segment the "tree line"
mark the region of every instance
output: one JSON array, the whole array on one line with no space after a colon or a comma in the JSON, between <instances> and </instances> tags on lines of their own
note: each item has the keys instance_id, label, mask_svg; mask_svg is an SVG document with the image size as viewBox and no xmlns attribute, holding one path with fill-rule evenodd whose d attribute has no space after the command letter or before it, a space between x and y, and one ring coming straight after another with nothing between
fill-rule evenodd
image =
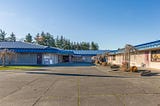
<instances>
[{"instance_id":1,"label":"tree line","mask_svg":"<svg viewBox=\"0 0 160 106\"><path fill-rule=\"evenodd\" d=\"M16 37L14 33L13 32L8 36L10 37L6 37L7 33L4 31L0 29L0 39L1 43L3 41L14 41L12 42L16 41Z\"/></svg>"},{"instance_id":2,"label":"tree line","mask_svg":"<svg viewBox=\"0 0 160 106\"><path fill-rule=\"evenodd\" d=\"M92 42L94 41L90 42L79 42L71 41L71 40L66 38L63 36L56 36L56 37L49 33L41 32L42 33L37 33L36 36L32 36L29 32L25 37L24 42L34 43L46 46L54 47L67 50L98 50L99 48L99 47L98 43ZM6 37L7 33L4 31L0 29L0 42L7 41L11 41L15 42L17 39L16 40L16 36L13 32L8 36L10 37Z\"/></svg>"}]
</instances>

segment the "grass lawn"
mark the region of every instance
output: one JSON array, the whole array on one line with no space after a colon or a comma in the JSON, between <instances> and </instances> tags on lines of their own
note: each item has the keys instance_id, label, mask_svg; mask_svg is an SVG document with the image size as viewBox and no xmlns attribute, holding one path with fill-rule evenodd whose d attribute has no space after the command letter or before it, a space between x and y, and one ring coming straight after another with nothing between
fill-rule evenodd
<instances>
[{"instance_id":1,"label":"grass lawn","mask_svg":"<svg viewBox=\"0 0 160 106\"><path fill-rule=\"evenodd\" d=\"M6 67L0 66L0 70L21 70L34 69L40 68L42 66L4 66Z\"/></svg>"}]
</instances>

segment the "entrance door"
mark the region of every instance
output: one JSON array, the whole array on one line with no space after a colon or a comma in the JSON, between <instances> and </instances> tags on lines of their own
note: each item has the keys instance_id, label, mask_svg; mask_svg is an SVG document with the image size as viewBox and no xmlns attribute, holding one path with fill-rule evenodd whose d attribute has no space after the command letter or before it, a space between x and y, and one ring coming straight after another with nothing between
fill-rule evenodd
<instances>
[{"instance_id":1,"label":"entrance door","mask_svg":"<svg viewBox=\"0 0 160 106\"><path fill-rule=\"evenodd\" d=\"M148 67L149 65L149 51L146 51L145 54L145 66Z\"/></svg>"},{"instance_id":2,"label":"entrance door","mask_svg":"<svg viewBox=\"0 0 160 106\"><path fill-rule=\"evenodd\" d=\"M67 55L65 56L63 56L63 62L69 62L69 56Z\"/></svg>"},{"instance_id":3,"label":"entrance door","mask_svg":"<svg viewBox=\"0 0 160 106\"><path fill-rule=\"evenodd\" d=\"M37 64L40 65L42 64L42 54L37 54Z\"/></svg>"}]
</instances>

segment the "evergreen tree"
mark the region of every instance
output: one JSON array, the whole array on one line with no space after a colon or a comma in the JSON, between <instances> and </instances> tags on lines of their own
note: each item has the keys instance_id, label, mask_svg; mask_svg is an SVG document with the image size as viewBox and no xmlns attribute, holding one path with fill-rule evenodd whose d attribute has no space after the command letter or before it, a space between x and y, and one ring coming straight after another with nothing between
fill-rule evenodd
<instances>
[{"instance_id":1,"label":"evergreen tree","mask_svg":"<svg viewBox=\"0 0 160 106\"><path fill-rule=\"evenodd\" d=\"M16 37L14 33L13 32L9 35L11 36L7 38L7 41L10 41L15 42L16 41Z\"/></svg>"},{"instance_id":2,"label":"evergreen tree","mask_svg":"<svg viewBox=\"0 0 160 106\"><path fill-rule=\"evenodd\" d=\"M71 44L70 40L66 40L67 46L70 51L71 48Z\"/></svg>"},{"instance_id":3,"label":"evergreen tree","mask_svg":"<svg viewBox=\"0 0 160 106\"><path fill-rule=\"evenodd\" d=\"M29 33L28 33L25 38L24 42L27 42L32 43L33 42L32 35Z\"/></svg>"},{"instance_id":4,"label":"evergreen tree","mask_svg":"<svg viewBox=\"0 0 160 106\"><path fill-rule=\"evenodd\" d=\"M41 35L42 37L46 35L45 34L42 30Z\"/></svg>"},{"instance_id":5,"label":"evergreen tree","mask_svg":"<svg viewBox=\"0 0 160 106\"><path fill-rule=\"evenodd\" d=\"M0 29L0 39L1 43L3 41L5 41L5 37L7 33L4 31Z\"/></svg>"},{"instance_id":6,"label":"evergreen tree","mask_svg":"<svg viewBox=\"0 0 160 106\"><path fill-rule=\"evenodd\" d=\"M76 46L76 50L82 50L82 48L81 43L77 42Z\"/></svg>"},{"instance_id":7,"label":"evergreen tree","mask_svg":"<svg viewBox=\"0 0 160 106\"><path fill-rule=\"evenodd\" d=\"M53 36L54 35L49 34L51 33L46 33L46 35L44 37L46 46L56 47L55 46L55 40Z\"/></svg>"},{"instance_id":8,"label":"evergreen tree","mask_svg":"<svg viewBox=\"0 0 160 106\"><path fill-rule=\"evenodd\" d=\"M63 46L62 50L63 49L70 50L71 48L70 41L66 39L64 39L63 43L64 41Z\"/></svg>"},{"instance_id":9,"label":"evergreen tree","mask_svg":"<svg viewBox=\"0 0 160 106\"><path fill-rule=\"evenodd\" d=\"M76 42L73 42L73 50L78 50Z\"/></svg>"},{"instance_id":10,"label":"evergreen tree","mask_svg":"<svg viewBox=\"0 0 160 106\"><path fill-rule=\"evenodd\" d=\"M90 50L90 43L88 41L86 45L87 46L87 50Z\"/></svg>"},{"instance_id":11,"label":"evergreen tree","mask_svg":"<svg viewBox=\"0 0 160 106\"><path fill-rule=\"evenodd\" d=\"M72 42L70 42L70 46L71 48L69 49L74 50L75 50L74 45L74 43Z\"/></svg>"},{"instance_id":12,"label":"evergreen tree","mask_svg":"<svg viewBox=\"0 0 160 106\"><path fill-rule=\"evenodd\" d=\"M61 42L59 38L59 36L57 36L55 42L55 44L57 48L61 48Z\"/></svg>"},{"instance_id":13,"label":"evergreen tree","mask_svg":"<svg viewBox=\"0 0 160 106\"><path fill-rule=\"evenodd\" d=\"M84 50L89 50L90 48L90 44L87 42L82 42L81 45L81 49Z\"/></svg>"},{"instance_id":14,"label":"evergreen tree","mask_svg":"<svg viewBox=\"0 0 160 106\"><path fill-rule=\"evenodd\" d=\"M45 33L43 32L40 34L38 33L35 38L36 43L39 43L37 44L48 46L55 47L68 50L91 50L89 49L94 50L98 50L98 44L93 42L91 44L88 42L73 42L68 39L67 39L63 36L57 36L55 39L54 36L49 33Z\"/></svg>"},{"instance_id":15,"label":"evergreen tree","mask_svg":"<svg viewBox=\"0 0 160 106\"><path fill-rule=\"evenodd\" d=\"M91 50L98 50L99 48L98 44L93 42L91 42Z\"/></svg>"}]
</instances>

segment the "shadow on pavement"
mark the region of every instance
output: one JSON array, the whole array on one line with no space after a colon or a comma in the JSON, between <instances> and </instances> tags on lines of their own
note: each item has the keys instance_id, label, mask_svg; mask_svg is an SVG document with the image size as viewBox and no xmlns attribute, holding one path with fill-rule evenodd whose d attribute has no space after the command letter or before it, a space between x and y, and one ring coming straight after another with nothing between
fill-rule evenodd
<instances>
[{"instance_id":1,"label":"shadow on pavement","mask_svg":"<svg viewBox=\"0 0 160 106\"><path fill-rule=\"evenodd\" d=\"M70 73L72 74L68 73L58 73L44 72L25 72L28 74L38 74L51 75L65 76L76 76L89 77L108 77L121 78L132 78L130 77L116 76L100 75L88 74L74 74Z\"/></svg>"},{"instance_id":2,"label":"shadow on pavement","mask_svg":"<svg viewBox=\"0 0 160 106\"><path fill-rule=\"evenodd\" d=\"M138 70L138 74L139 72L141 76L147 76L145 77L149 76L147 77L156 76L160 76L160 72L155 72L151 70Z\"/></svg>"},{"instance_id":3,"label":"shadow on pavement","mask_svg":"<svg viewBox=\"0 0 160 106\"><path fill-rule=\"evenodd\" d=\"M60 63L53 65L48 65L51 67L55 66L56 67L68 67L73 66L71 67L75 67L79 66L77 67L82 66L95 66L95 65L91 63L81 62L79 63Z\"/></svg>"},{"instance_id":4,"label":"shadow on pavement","mask_svg":"<svg viewBox=\"0 0 160 106\"><path fill-rule=\"evenodd\" d=\"M155 73L152 72L149 74L143 76L149 77L154 76L160 76L160 73Z\"/></svg>"}]
</instances>

